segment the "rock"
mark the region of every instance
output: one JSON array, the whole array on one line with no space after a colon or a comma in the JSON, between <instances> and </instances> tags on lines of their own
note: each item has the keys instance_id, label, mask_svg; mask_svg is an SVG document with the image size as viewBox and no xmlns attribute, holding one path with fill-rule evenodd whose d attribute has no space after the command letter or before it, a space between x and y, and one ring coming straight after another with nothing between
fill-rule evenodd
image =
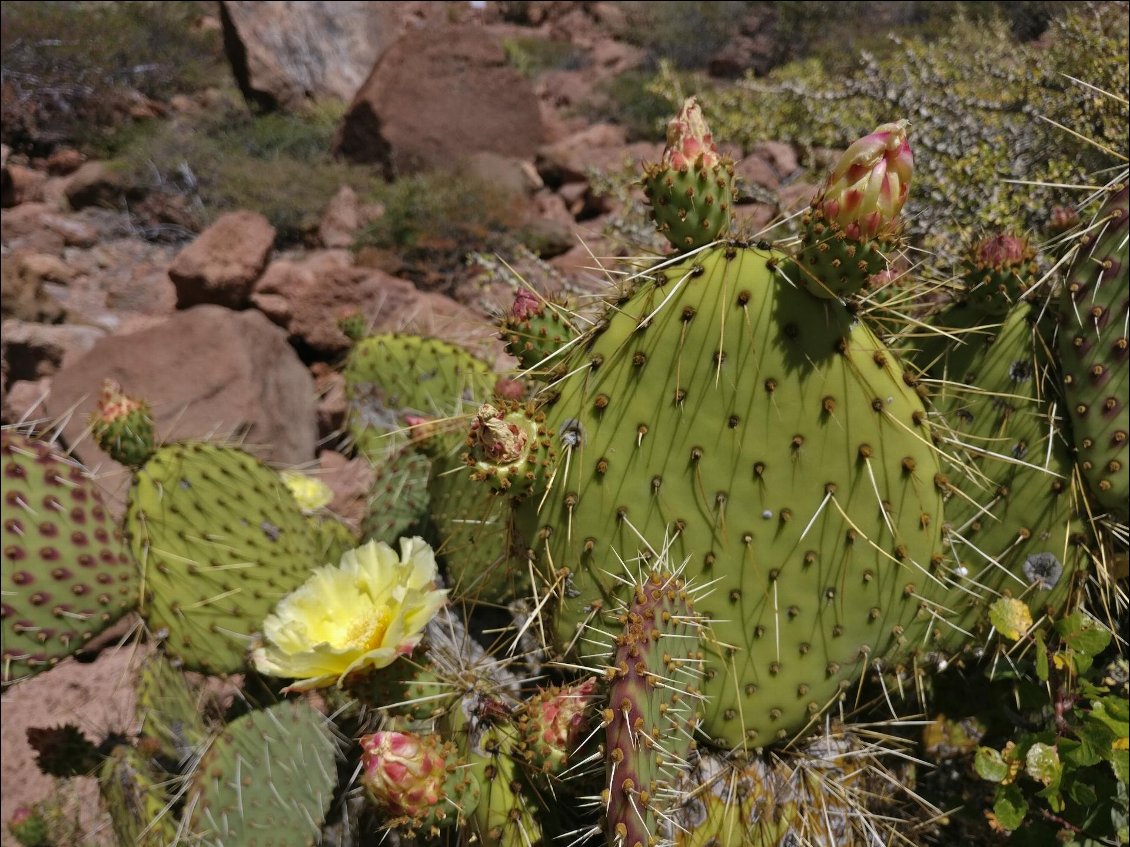
<instances>
[{"instance_id":1,"label":"rock","mask_svg":"<svg viewBox=\"0 0 1130 847\"><path fill-rule=\"evenodd\" d=\"M751 150L751 155L759 156L769 162L773 167L778 177L783 180L795 174L799 167L799 163L796 151L791 144L778 141L762 141L754 144Z\"/></svg>"},{"instance_id":2,"label":"rock","mask_svg":"<svg viewBox=\"0 0 1130 847\"><path fill-rule=\"evenodd\" d=\"M18 256L6 256L4 261L0 262L0 316L30 322L54 323L62 320L64 313L63 306L46 290L42 278L25 273Z\"/></svg>"},{"instance_id":3,"label":"rock","mask_svg":"<svg viewBox=\"0 0 1130 847\"><path fill-rule=\"evenodd\" d=\"M48 173L54 176L64 176L74 173L85 163L86 157L79 151L73 148L63 147L53 151L46 161Z\"/></svg>"},{"instance_id":4,"label":"rock","mask_svg":"<svg viewBox=\"0 0 1130 847\"><path fill-rule=\"evenodd\" d=\"M220 5L225 47L235 78L246 98L260 107L296 110L327 97L348 102L357 92L376 61L408 27L430 18L435 24L443 21L443 4L353 2L349 0L302 2L256 2L225 0Z\"/></svg>"},{"instance_id":5,"label":"rock","mask_svg":"<svg viewBox=\"0 0 1130 847\"><path fill-rule=\"evenodd\" d=\"M544 184L531 162L487 151L480 151L469 156L463 166L463 173L508 196L518 198L528 198Z\"/></svg>"},{"instance_id":6,"label":"rock","mask_svg":"<svg viewBox=\"0 0 1130 847\"><path fill-rule=\"evenodd\" d=\"M16 261L20 274L37 282L53 282L65 285L72 281L77 273L59 257L49 254L34 253L17 255Z\"/></svg>"},{"instance_id":7,"label":"rock","mask_svg":"<svg viewBox=\"0 0 1130 847\"><path fill-rule=\"evenodd\" d=\"M51 378L45 377L34 381L16 380L9 385L4 396L3 405L0 409L0 418L5 423L17 423L36 420L46 416L44 402L50 391Z\"/></svg>"},{"instance_id":8,"label":"rock","mask_svg":"<svg viewBox=\"0 0 1130 847\"><path fill-rule=\"evenodd\" d=\"M763 76L788 58L792 43L779 31L778 14L771 4L751 4L749 11L734 35L708 62L709 74L718 77L736 77L750 71L759 76Z\"/></svg>"},{"instance_id":9,"label":"rock","mask_svg":"<svg viewBox=\"0 0 1130 847\"><path fill-rule=\"evenodd\" d=\"M10 319L4 321L0 333L0 353L7 365L8 372L7 379L12 382L23 380L33 381L53 375L66 363L73 362L85 355L106 333L94 327L75 325L51 325Z\"/></svg>"},{"instance_id":10,"label":"rock","mask_svg":"<svg viewBox=\"0 0 1130 847\"><path fill-rule=\"evenodd\" d=\"M545 137L537 98L529 81L508 64L501 43L484 28L472 26L446 26L405 34L382 55L350 106L335 137L335 151L350 161L379 164L388 176L430 167L447 166L472 153L485 150L522 159L530 159Z\"/></svg>"},{"instance_id":11,"label":"rock","mask_svg":"<svg viewBox=\"0 0 1130 847\"><path fill-rule=\"evenodd\" d=\"M93 225L70 216L51 214L44 218L43 223L47 228L61 236L65 246L69 246L86 248L94 246L99 240L99 232Z\"/></svg>"},{"instance_id":12,"label":"rock","mask_svg":"<svg viewBox=\"0 0 1130 847\"><path fill-rule=\"evenodd\" d=\"M396 331L415 332L462 342L470 335L487 340L495 333L478 315L443 295L418 291L412 283L376 269L351 266L349 254L342 251L323 251L301 258L274 261L255 287L251 301L304 345L320 355L335 355L348 349L350 342L337 326L337 319L346 311L361 310L372 332Z\"/></svg>"},{"instance_id":13,"label":"rock","mask_svg":"<svg viewBox=\"0 0 1130 847\"><path fill-rule=\"evenodd\" d=\"M263 215L246 210L224 214L177 255L169 268L169 276L176 288L178 308L184 308L207 303L222 305L237 309L246 306L252 285L266 267L275 238L275 230Z\"/></svg>"},{"instance_id":14,"label":"rock","mask_svg":"<svg viewBox=\"0 0 1130 847\"><path fill-rule=\"evenodd\" d=\"M318 232L319 241L325 248L351 248L361 229L384 214L384 207L379 204L363 204L354 190L349 186L343 185L328 203L320 222Z\"/></svg>"},{"instance_id":15,"label":"rock","mask_svg":"<svg viewBox=\"0 0 1130 847\"><path fill-rule=\"evenodd\" d=\"M734 230L742 236L749 237L760 233L768 223L776 217L777 211L774 205L762 203L749 203L734 206L734 220L733 224Z\"/></svg>"},{"instance_id":16,"label":"rock","mask_svg":"<svg viewBox=\"0 0 1130 847\"><path fill-rule=\"evenodd\" d=\"M3 190L3 196L0 200L0 205L6 208L29 202L41 202L44 198L44 186L47 180L47 175L41 171L32 169L18 164L8 164L4 169L7 176L4 181Z\"/></svg>"},{"instance_id":17,"label":"rock","mask_svg":"<svg viewBox=\"0 0 1130 847\"><path fill-rule=\"evenodd\" d=\"M152 408L159 437L166 441L195 438L238 441L265 460L294 466L314 459L316 402L312 377L288 343L285 334L256 311L236 312L206 304L179 313L155 327L129 335L110 336L100 339L86 356L65 365L54 377L46 408L51 415L71 414L63 435L82 460L92 467L111 468L118 467L82 434L104 378L119 380L127 392L146 399ZM111 475L110 485L125 474Z\"/></svg>"},{"instance_id":18,"label":"rock","mask_svg":"<svg viewBox=\"0 0 1130 847\"><path fill-rule=\"evenodd\" d=\"M343 431L347 407L344 375L325 362L314 362L310 368L315 384L315 388L318 399L317 410L318 435L319 443L325 443L340 435Z\"/></svg>"},{"instance_id":19,"label":"rock","mask_svg":"<svg viewBox=\"0 0 1130 847\"><path fill-rule=\"evenodd\" d=\"M65 243L64 238L46 226L46 222L54 213L51 207L44 203L27 203L5 210L0 219L0 240L9 251L19 251L53 253L61 252Z\"/></svg>"},{"instance_id":20,"label":"rock","mask_svg":"<svg viewBox=\"0 0 1130 847\"><path fill-rule=\"evenodd\" d=\"M326 484L333 492L334 497L327 509L333 512L355 528L359 527L367 512L369 493L375 480L375 476L372 466L364 458L348 459L343 455L331 450L323 450L319 455L319 468L316 475L318 479Z\"/></svg>"},{"instance_id":21,"label":"rock","mask_svg":"<svg viewBox=\"0 0 1130 847\"><path fill-rule=\"evenodd\" d=\"M773 192L780 186L780 180L774 167L759 154L751 154L736 162L734 170L736 176L747 186L758 186Z\"/></svg>"},{"instance_id":22,"label":"rock","mask_svg":"<svg viewBox=\"0 0 1130 847\"><path fill-rule=\"evenodd\" d=\"M72 208L77 210L92 206L102 206L117 207L125 190L125 181L104 162L92 161L84 164L69 177L65 189L65 195Z\"/></svg>"},{"instance_id":23,"label":"rock","mask_svg":"<svg viewBox=\"0 0 1130 847\"><path fill-rule=\"evenodd\" d=\"M552 144L542 146L537 152L535 162L538 173L548 186L557 187L568 182L587 182L587 170L595 165L596 151L621 150L626 146L626 133L623 127L612 124L603 123L594 125Z\"/></svg>"},{"instance_id":24,"label":"rock","mask_svg":"<svg viewBox=\"0 0 1130 847\"><path fill-rule=\"evenodd\" d=\"M798 211L808 206L821 186L819 183L803 180L799 180L781 188L778 194L780 210L786 214Z\"/></svg>"}]
</instances>

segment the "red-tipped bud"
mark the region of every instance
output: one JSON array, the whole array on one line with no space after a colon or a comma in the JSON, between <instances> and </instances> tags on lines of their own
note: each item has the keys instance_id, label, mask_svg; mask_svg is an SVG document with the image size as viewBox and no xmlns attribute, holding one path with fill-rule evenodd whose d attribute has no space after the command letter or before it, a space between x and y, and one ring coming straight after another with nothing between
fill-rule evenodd
<instances>
[{"instance_id":1,"label":"red-tipped bud","mask_svg":"<svg viewBox=\"0 0 1130 847\"><path fill-rule=\"evenodd\" d=\"M120 384L112 379L105 379L95 411L91 415L89 422L93 438L114 460L131 467L137 468L144 464L152 454L155 448L152 417L147 403L124 394Z\"/></svg>"},{"instance_id":2,"label":"red-tipped bud","mask_svg":"<svg viewBox=\"0 0 1130 847\"><path fill-rule=\"evenodd\" d=\"M530 437L528 433L514 421L508 420L500 410L489 404L483 404L472 421L470 432L472 452L476 460L501 465L517 462L525 456Z\"/></svg>"},{"instance_id":3,"label":"red-tipped bud","mask_svg":"<svg viewBox=\"0 0 1130 847\"><path fill-rule=\"evenodd\" d=\"M1000 234L982 240L975 245L974 254L976 264L980 267L996 270L1006 270L1026 263L1035 255L1026 238L1008 234Z\"/></svg>"},{"instance_id":4,"label":"red-tipped bud","mask_svg":"<svg viewBox=\"0 0 1130 847\"><path fill-rule=\"evenodd\" d=\"M586 717L596 699L597 680L594 676L577 683L560 688L554 687L538 693L526 704L523 722L523 732L531 764L547 772L558 772L564 768L588 732Z\"/></svg>"},{"instance_id":5,"label":"red-tipped bud","mask_svg":"<svg viewBox=\"0 0 1130 847\"><path fill-rule=\"evenodd\" d=\"M823 190L812 204L821 211L825 221L836 223L846 236L861 241L867 241L885 233L896 219L906 201L913 172L913 158L907 138L907 120L881 125L868 135L854 142L843 155L830 174Z\"/></svg>"},{"instance_id":6,"label":"red-tipped bud","mask_svg":"<svg viewBox=\"0 0 1130 847\"><path fill-rule=\"evenodd\" d=\"M443 799L447 768L446 753L438 737L387 731L365 736L360 739L363 752L361 782L374 802L394 815L419 818Z\"/></svg>"},{"instance_id":7,"label":"red-tipped bud","mask_svg":"<svg viewBox=\"0 0 1130 847\"><path fill-rule=\"evenodd\" d=\"M662 159L663 164L675 170L681 171L698 167L712 168L720 162L721 157L696 99L692 97L686 100L677 116L669 122L667 130L667 143Z\"/></svg>"},{"instance_id":8,"label":"red-tipped bud","mask_svg":"<svg viewBox=\"0 0 1130 847\"><path fill-rule=\"evenodd\" d=\"M521 321L530 319L541 315L544 310L543 304L540 298L528 289L522 288L517 293L509 314L510 318Z\"/></svg>"}]
</instances>

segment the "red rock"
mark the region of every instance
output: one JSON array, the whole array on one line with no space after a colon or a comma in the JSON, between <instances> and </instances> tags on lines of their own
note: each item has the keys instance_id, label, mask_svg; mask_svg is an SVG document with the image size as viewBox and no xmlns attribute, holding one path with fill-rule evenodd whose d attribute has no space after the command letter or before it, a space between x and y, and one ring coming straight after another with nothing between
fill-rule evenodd
<instances>
[{"instance_id":1,"label":"red rock","mask_svg":"<svg viewBox=\"0 0 1130 847\"><path fill-rule=\"evenodd\" d=\"M4 168L8 177L5 181L3 203L4 208L30 202L41 202L44 198L44 186L48 176L41 171L32 169L18 164L9 164Z\"/></svg>"},{"instance_id":2,"label":"red rock","mask_svg":"<svg viewBox=\"0 0 1130 847\"><path fill-rule=\"evenodd\" d=\"M84 164L69 177L65 189L65 194L72 208L76 210L91 206L104 206L117 207L121 201L121 197L125 189L124 181L119 174L110 169L106 162L92 161Z\"/></svg>"},{"instance_id":3,"label":"red rock","mask_svg":"<svg viewBox=\"0 0 1130 847\"><path fill-rule=\"evenodd\" d=\"M169 276L176 288L178 307L183 308L209 303L239 308L247 305L252 286L266 267L275 238L275 230L263 215L246 210L223 215L177 255L169 269Z\"/></svg>"},{"instance_id":4,"label":"red rock","mask_svg":"<svg viewBox=\"0 0 1130 847\"><path fill-rule=\"evenodd\" d=\"M588 168L599 167L595 159L609 157L608 151L621 151L626 145L626 132L621 126L604 123L594 125L552 144L545 145L538 149L535 162L538 172L547 185L556 187L568 182L586 182Z\"/></svg>"},{"instance_id":5,"label":"red rock","mask_svg":"<svg viewBox=\"0 0 1130 847\"><path fill-rule=\"evenodd\" d=\"M56 255L37 253L18 254L15 258L18 270L21 275L38 283L45 282L53 282L65 285L72 281L77 272Z\"/></svg>"},{"instance_id":6,"label":"red rock","mask_svg":"<svg viewBox=\"0 0 1130 847\"><path fill-rule=\"evenodd\" d=\"M327 508L355 527L359 527L366 514L369 494L375 480L375 473L367 460L360 458L350 460L341 454L330 450L323 450L319 455L320 467L316 477L333 491L334 497Z\"/></svg>"},{"instance_id":7,"label":"red rock","mask_svg":"<svg viewBox=\"0 0 1130 847\"><path fill-rule=\"evenodd\" d=\"M754 144L750 154L760 156L771 164L779 178L784 179L793 175L799 168L798 158L795 149L788 143L777 141L762 141Z\"/></svg>"},{"instance_id":8,"label":"red rock","mask_svg":"<svg viewBox=\"0 0 1130 847\"><path fill-rule=\"evenodd\" d=\"M46 162L48 172L54 176L64 176L73 173L79 169L86 160L85 156L75 148L64 147L57 149L51 153Z\"/></svg>"},{"instance_id":9,"label":"red rock","mask_svg":"<svg viewBox=\"0 0 1130 847\"><path fill-rule=\"evenodd\" d=\"M758 154L752 154L735 163L735 175L748 185L761 187L773 191L779 187L780 180L776 171L772 165Z\"/></svg>"},{"instance_id":10,"label":"red rock","mask_svg":"<svg viewBox=\"0 0 1130 847\"><path fill-rule=\"evenodd\" d=\"M352 246L360 230L385 212L382 204L363 204L355 191L349 186L342 186L327 205L320 222L318 232L319 241L325 248L348 248Z\"/></svg>"},{"instance_id":11,"label":"red rock","mask_svg":"<svg viewBox=\"0 0 1130 847\"><path fill-rule=\"evenodd\" d=\"M17 423L35 420L46 417L44 402L50 390L51 377L44 377L36 380L16 380L10 384L5 395L0 415L5 423Z\"/></svg>"},{"instance_id":12,"label":"red rock","mask_svg":"<svg viewBox=\"0 0 1130 847\"><path fill-rule=\"evenodd\" d=\"M507 63L505 52L498 40L480 26L447 26L405 34L380 58L350 106L335 138L335 151L352 161L380 164L388 174L402 173L429 167L448 166L462 157L483 150L524 159L531 158L545 137L537 99L528 80Z\"/></svg>"},{"instance_id":13,"label":"red rock","mask_svg":"<svg viewBox=\"0 0 1130 847\"><path fill-rule=\"evenodd\" d=\"M146 399L152 407L158 435L165 441L184 439L235 439L266 460L295 465L313 460L316 440L313 378L286 340L285 334L256 311L233 312L210 304L179 312L156 327L129 335L110 336L100 339L86 356L67 364L55 374L46 407L51 415L71 414L63 433L87 465L109 468L117 466L83 435L86 417L93 406L103 379L117 379L127 392Z\"/></svg>"},{"instance_id":14,"label":"red rock","mask_svg":"<svg viewBox=\"0 0 1130 847\"><path fill-rule=\"evenodd\" d=\"M329 98L348 101L354 97L376 60L408 28L425 22L442 23L445 4L427 3L377 3L348 0L269 3L225 0L220 6L226 51L239 87L250 101L267 108L301 109L313 101Z\"/></svg>"},{"instance_id":15,"label":"red rock","mask_svg":"<svg viewBox=\"0 0 1130 847\"><path fill-rule=\"evenodd\" d=\"M36 380L53 375L63 366L80 358L90 351L105 334L103 330L94 327L77 325L50 325L11 319L4 321L0 333L0 354L8 366L8 378L13 381L20 380Z\"/></svg>"}]
</instances>

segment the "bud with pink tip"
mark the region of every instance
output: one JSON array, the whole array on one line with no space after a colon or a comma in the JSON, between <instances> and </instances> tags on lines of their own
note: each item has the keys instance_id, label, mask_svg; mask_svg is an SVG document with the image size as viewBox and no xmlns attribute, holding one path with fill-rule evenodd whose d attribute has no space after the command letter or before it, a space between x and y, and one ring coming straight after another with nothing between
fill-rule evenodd
<instances>
[{"instance_id":1,"label":"bud with pink tip","mask_svg":"<svg viewBox=\"0 0 1130 847\"><path fill-rule=\"evenodd\" d=\"M588 719L597 696L597 681L594 676L580 682L560 687L554 686L536 694L525 704L520 721L526 758L535 768L548 773L560 773L565 769L590 730Z\"/></svg>"}]
</instances>

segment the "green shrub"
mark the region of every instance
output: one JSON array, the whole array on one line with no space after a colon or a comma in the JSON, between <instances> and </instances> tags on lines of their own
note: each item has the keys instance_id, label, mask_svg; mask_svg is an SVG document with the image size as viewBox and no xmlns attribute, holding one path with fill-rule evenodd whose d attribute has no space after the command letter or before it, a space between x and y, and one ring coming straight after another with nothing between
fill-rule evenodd
<instances>
[{"instance_id":1,"label":"green shrub","mask_svg":"<svg viewBox=\"0 0 1130 847\"><path fill-rule=\"evenodd\" d=\"M202 16L214 12L210 5L200 2L23 2L3 4L0 34L3 71L3 141L18 150L39 153L64 142L97 151L105 136L129 118L129 109L137 93L158 100L220 84L226 77L219 34L197 26Z\"/></svg>"},{"instance_id":2,"label":"green shrub","mask_svg":"<svg viewBox=\"0 0 1130 847\"><path fill-rule=\"evenodd\" d=\"M645 50L654 63L664 59L680 69L704 69L710 60L728 41L737 30L753 3L730 0L719 2L697 2L693 0L670 0L662 3L644 2L628 2L622 4L628 23L626 37Z\"/></svg>"},{"instance_id":3,"label":"green shrub","mask_svg":"<svg viewBox=\"0 0 1130 847\"><path fill-rule=\"evenodd\" d=\"M665 89L657 85L658 78L655 73L641 70L628 70L599 84L592 100L582 108L589 120L613 122L625 128L629 141L656 141L664 139L667 123L678 108L679 98L671 91L669 86Z\"/></svg>"},{"instance_id":4,"label":"green shrub","mask_svg":"<svg viewBox=\"0 0 1130 847\"><path fill-rule=\"evenodd\" d=\"M288 114L253 115L242 102L234 99L204 116L184 117L159 125L154 131L133 140L115 164L126 173L129 182L159 196L176 199L177 208L190 216L187 227L200 229L225 212L240 208L260 212L276 227L280 244L301 241L315 228L328 201L343 183L367 190L375 177L369 169L335 161L330 153L333 132L342 111L339 105L302 115Z\"/></svg>"},{"instance_id":5,"label":"green shrub","mask_svg":"<svg viewBox=\"0 0 1130 847\"><path fill-rule=\"evenodd\" d=\"M576 47L568 41L564 41L532 37L511 37L503 40L502 45L509 63L527 78L534 78L543 73L555 70L575 70L584 66L584 57Z\"/></svg>"},{"instance_id":6,"label":"green shrub","mask_svg":"<svg viewBox=\"0 0 1130 847\"><path fill-rule=\"evenodd\" d=\"M379 189L373 197L385 206L385 213L369 225L358 238L356 247L376 247L394 252L403 263L402 273L427 288L447 289L464 268L466 256L473 251L491 252L507 250L515 242L512 233L524 223L523 206L516 199L478 177L456 171L435 171L404 177Z\"/></svg>"}]
</instances>

